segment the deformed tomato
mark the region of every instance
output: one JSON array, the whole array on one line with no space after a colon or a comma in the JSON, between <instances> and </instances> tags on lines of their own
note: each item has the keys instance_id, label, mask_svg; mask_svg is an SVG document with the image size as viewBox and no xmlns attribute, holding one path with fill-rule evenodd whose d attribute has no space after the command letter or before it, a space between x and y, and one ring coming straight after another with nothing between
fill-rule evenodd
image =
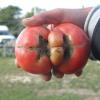
<instances>
[{"instance_id":1,"label":"deformed tomato","mask_svg":"<svg viewBox=\"0 0 100 100\"><path fill-rule=\"evenodd\" d=\"M70 74L74 73L78 76L81 75L83 67L84 67L87 62L90 52L90 43L89 39L86 34L82 29L75 25L68 23L66 24L61 24L54 28L54 29L50 34L48 40L49 38L49 43L51 48L50 53L51 51L51 60L54 65L55 65L54 68L58 73ZM53 48L57 50L52 50Z\"/></svg>"},{"instance_id":2,"label":"deformed tomato","mask_svg":"<svg viewBox=\"0 0 100 100\"><path fill-rule=\"evenodd\" d=\"M87 63L90 52L90 42L87 35L86 34L82 29L75 25L70 23L64 23L55 27L52 31L47 29L47 28L40 26L31 27L27 27L21 32L16 41L15 52L16 58L16 62L18 66L19 66L28 72L35 74L49 75L51 73L51 69L58 77L62 77L65 74L71 74L73 73L77 75L78 76L81 74L82 70L86 63ZM48 80L47 78L46 76L46 80ZM49 79L51 78L50 76Z\"/></svg>"},{"instance_id":3,"label":"deformed tomato","mask_svg":"<svg viewBox=\"0 0 100 100\"><path fill-rule=\"evenodd\" d=\"M42 74L40 73L46 74L50 72L51 70L52 65L48 55L48 47L47 49L48 43L48 38L49 30L46 29L46 28L39 26L35 27L28 27L23 30L18 37L16 41L15 52L17 64L19 66L25 70L31 73L38 74Z\"/></svg>"}]
</instances>

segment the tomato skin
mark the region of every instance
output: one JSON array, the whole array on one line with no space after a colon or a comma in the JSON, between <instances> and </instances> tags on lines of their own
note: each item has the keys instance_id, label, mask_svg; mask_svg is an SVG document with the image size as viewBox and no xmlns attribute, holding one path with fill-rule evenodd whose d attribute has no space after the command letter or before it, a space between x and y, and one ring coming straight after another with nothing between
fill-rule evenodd
<instances>
[{"instance_id":1,"label":"tomato skin","mask_svg":"<svg viewBox=\"0 0 100 100\"><path fill-rule=\"evenodd\" d=\"M43 74L41 73L45 74L51 71L51 62L48 56L47 55L43 55L38 58L39 54L38 49L41 49L41 45L39 45L39 36L42 36L43 39L47 40L49 32L50 31L45 28L41 26L37 26L39 27L27 27L24 29L23 30L18 37L16 41L15 51L16 59L18 63L18 64L20 67L28 72L36 74Z\"/></svg>"},{"instance_id":2,"label":"tomato skin","mask_svg":"<svg viewBox=\"0 0 100 100\"><path fill-rule=\"evenodd\" d=\"M70 23L66 23L68 24L61 24L56 27L55 30L60 31L65 35L68 37L72 51L71 49L71 53L68 59L64 59L64 60L60 65L55 67L55 71L56 69L59 73L60 72L67 74L70 74L75 73L77 76L81 74L82 70L86 63L87 63L90 52L90 42L86 34L82 29L77 26Z\"/></svg>"},{"instance_id":3,"label":"tomato skin","mask_svg":"<svg viewBox=\"0 0 100 100\"><path fill-rule=\"evenodd\" d=\"M50 80L52 75L51 70L53 70L53 75L54 75L59 78L61 78L65 75L63 74L75 74L78 76L80 76L85 65L87 63L90 52L90 42L87 35L86 34L81 28L73 24L69 23L64 23L62 24L61 24L52 29L52 31L48 30L48 29L41 26L31 27L27 27L24 29L22 31L19 35L16 41L15 49L16 63L19 68L21 68L30 73L37 74L39 74L43 76L43 79L48 80ZM48 56L48 52L49 50L49 54ZM67 53L67 57L65 56ZM65 48L68 47L68 49ZM65 39L66 37L66 41Z\"/></svg>"}]
</instances>

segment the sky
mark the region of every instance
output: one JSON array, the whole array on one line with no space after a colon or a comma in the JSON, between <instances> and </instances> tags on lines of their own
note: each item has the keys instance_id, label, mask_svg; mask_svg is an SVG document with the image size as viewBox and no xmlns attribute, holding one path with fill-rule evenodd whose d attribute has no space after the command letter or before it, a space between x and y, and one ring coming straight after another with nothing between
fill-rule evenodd
<instances>
[{"instance_id":1,"label":"sky","mask_svg":"<svg viewBox=\"0 0 100 100\"><path fill-rule=\"evenodd\" d=\"M50 10L56 8L82 8L83 6L86 7L95 6L99 4L100 4L100 0L0 0L0 8L7 7L8 5L12 5L20 7L22 9L22 13L25 14L26 12L30 12L33 7L38 7L43 9Z\"/></svg>"}]
</instances>

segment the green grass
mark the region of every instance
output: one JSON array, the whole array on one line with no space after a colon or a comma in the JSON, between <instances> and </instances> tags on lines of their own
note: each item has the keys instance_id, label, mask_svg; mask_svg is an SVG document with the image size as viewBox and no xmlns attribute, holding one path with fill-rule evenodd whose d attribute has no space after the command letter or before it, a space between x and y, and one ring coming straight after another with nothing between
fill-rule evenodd
<instances>
[{"instance_id":1,"label":"green grass","mask_svg":"<svg viewBox=\"0 0 100 100\"><path fill-rule=\"evenodd\" d=\"M85 89L90 91L90 90L94 93L96 93L100 91L100 63L93 62L89 61L87 65L85 67L82 76L78 78L76 76L72 75L65 75L63 79L58 79L54 77L53 77L51 81L47 82L43 81L40 77L36 75L32 75L26 72L21 69L16 67L14 63L14 58L7 57L9 58L0 58L0 100L85 100L86 97L87 99L87 95L81 95L77 93L77 90L80 89ZM27 79L30 79L25 82L24 80L25 78ZM18 79L15 78L18 77ZM73 89L72 90L72 91L69 90ZM94 98L93 100L95 100Z\"/></svg>"},{"instance_id":2,"label":"green grass","mask_svg":"<svg viewBox=\"0 0 100 100\"><path fill-rule=\"evenodd\" d=\"M71 82L71 87L74 88L72 87L79 88L83 88L90 89L96 92L100 90L100 62L90 61L89 60L89 64L88 62L85 68L81 77L77 79L73 79Z\"/></svg>"}]
</instances>

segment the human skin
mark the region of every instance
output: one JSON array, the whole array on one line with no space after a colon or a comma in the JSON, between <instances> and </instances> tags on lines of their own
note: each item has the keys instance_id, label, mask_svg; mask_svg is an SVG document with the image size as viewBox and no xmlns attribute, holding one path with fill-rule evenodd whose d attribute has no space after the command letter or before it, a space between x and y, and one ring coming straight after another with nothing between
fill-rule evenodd
<instances>
[{"instance_id":1,"label":"human skin","mask_svg":"<svg viewBox=\"0 0 100 100\"><path fill-rule=\"evenodd\" d=\"M31 26L42 25L47 24L45 25L52 24L56 25L58 24L68 22L68 23L72 23L81 27L82 28L84 27L84 23L86 18L88 14L91 9L91 7L87 8L82 9L84 8L80 9L67 9L59 8L52 10L43 12L29 18L26 18L22 20L23 25L26 26Z\"/></svg>"}]
</instances>

